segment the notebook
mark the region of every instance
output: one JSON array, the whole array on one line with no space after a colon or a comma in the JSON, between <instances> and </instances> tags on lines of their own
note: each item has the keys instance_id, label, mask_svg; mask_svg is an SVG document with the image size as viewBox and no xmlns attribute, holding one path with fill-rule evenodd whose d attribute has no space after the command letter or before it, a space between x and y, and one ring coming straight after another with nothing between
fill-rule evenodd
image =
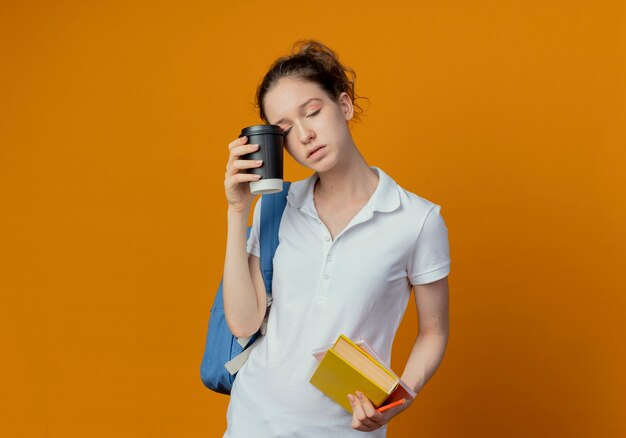
<instances>
[{"instance_id":1,"label":"notebook","mask_svg":"<svg viewBox=\"0 0 626 438\"><path fill-rule=\"evenodd\" d=\"M341 333L334 344L315 349L312 354L320 361L310 380L312 384L351 413L352 409L347 397L349 393L353 394L358 390L368 397L377 408L387 405L403 398L407 400L415 398L416 393L410 388L391 370L384 365L382 360L365 340L359 339L353 341Z\"/></svg>"}]
</instances>

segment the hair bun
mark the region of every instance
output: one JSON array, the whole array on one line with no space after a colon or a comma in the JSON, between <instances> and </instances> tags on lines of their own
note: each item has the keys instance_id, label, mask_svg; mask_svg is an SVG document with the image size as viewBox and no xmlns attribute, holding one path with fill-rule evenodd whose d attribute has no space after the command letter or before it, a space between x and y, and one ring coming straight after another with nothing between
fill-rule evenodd
<instances>
[{"instance_id":1,"label":"hair bun","mask_svg":"<svg viewBox=\"0 0 626 438\"><path fill-rule=\"evenodd\" d=\"M261 119L267 122L264 107L264 97L267 92L280 78L293 76L301 79L319 84L331 98L337 99L343 91L348 94L355 108L354 119L359 120L362 109L355 101L360 98L355 94L354 83L357 75L351 68L342 64L339 60L337 53L319 41L312 39L304 39L295 41L290 55L278 58L272 65L257 89L256 98L256 105L259 109Z\"/></svg>"},{"instance_id":2,"label":"hair bun","mask_svg":"<svg viewBox=\"0 0 626 438\"><path fill-rule=\"evenodd\" d=\"M320 54L324 54L336 59L337 57L336 53L331 49L326 46L320 42L316 40L300 40L295 42L292 50L292 54L298 54L308 56L319 56Z\"/></svg>"},{"instance_id":3,"label":"hair bun","mask_svg":"<svg viewBox=\"0 0 626 438\"><path fill-rule=\"evenodd\" d=\"M336 52L317 40L299 40L294 43L292 51L292 55L306 57L317 63L321 67L326 70L342 75L350 74L353 79L357 76L352 69L344 66L340 63Z\"/></svg>"}]
</instances>

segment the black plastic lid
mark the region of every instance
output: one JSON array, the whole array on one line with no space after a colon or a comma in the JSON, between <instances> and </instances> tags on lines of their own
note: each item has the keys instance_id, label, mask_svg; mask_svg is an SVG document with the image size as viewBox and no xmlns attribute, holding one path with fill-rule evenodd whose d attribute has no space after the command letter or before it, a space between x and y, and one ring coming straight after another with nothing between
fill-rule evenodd
<instances>
[{"instance_id":1,"label":"black plastic lid","mask_svg":"<svg viewBox=\"0 0 626 438\"><path fill-rule=\"evenodd\" d=\"M240 137L247 136L266 134L275 134L279 135L284 136L284 133L281 128L277 125L254 125L242 129Z\"/></svg>"}]
</instances>

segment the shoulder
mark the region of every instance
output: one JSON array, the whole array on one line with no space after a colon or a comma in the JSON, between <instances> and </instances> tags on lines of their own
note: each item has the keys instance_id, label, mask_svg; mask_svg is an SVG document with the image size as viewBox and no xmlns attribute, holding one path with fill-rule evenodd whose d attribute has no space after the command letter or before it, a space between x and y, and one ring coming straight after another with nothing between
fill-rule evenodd
<instances>
[{"instance_id":1,"label":"shoulder","mask_svg":"<svg viewBox=\"0 0 626 438\"><path fill-rule=\"evenodd\" d=\"M411 227L418 237L428 235L433 237L438 236L443 229L446 228L445 223L441 215L441 205L407 190L399 187L401 194L402 203L411 219L406 219L411 223Z\"/></svg>"},{"instance_id":2,"label":"shoulder","mask_svg":"<svg viewBox=\"0 0 626 438\"><path fill-rule=\"evenodd\" d=\"M403 187L395 181L391 185L398 199L398 207L391 213L390 218L393 218L390 223L394 230L406 237L406 241L411 247L415 246L422 235L422 241L439 241L443 242L443 237L447 232L447 228L441 214L441 206L432 200L419 195Z\"/></svg>"},{"instance_id":3,"label":"shoulder","mask_svg":"<svg viewBox=\"0 0 626 438\"><path fill-rule=\"evenodd\" d=\"M425 219L432 210L436 208L440 210L441 206L439 204L415 193L403 187L389 176L385 174L391 183L392 190L396 191L399 199L400 209L398 209L400 214L404 214L413 218L413 220L420 217Z\"/></svg>"},{"instance_id":4,"label":"shoulder","mask_svg":"<svg viewBox=\"0 0 626 438\"><path fill-rule=\"evenodd\" d=\"M440 207L440 205L434 202L408 190L404 188L397 184L397 187L403 207L404 207L416 213L427 214L435 207Z\"/></svg>"}]
</instances>

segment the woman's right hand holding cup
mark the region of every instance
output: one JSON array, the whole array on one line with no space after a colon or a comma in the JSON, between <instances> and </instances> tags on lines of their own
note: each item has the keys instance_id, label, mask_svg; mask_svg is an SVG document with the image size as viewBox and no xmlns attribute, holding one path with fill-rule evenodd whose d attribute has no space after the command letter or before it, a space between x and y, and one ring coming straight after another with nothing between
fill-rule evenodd
<instances>
[{"instance_id":1,"label":"woman's right hand holding cup","mask_svg":"<svg viewBox=\"0 0 626 438\"><path fill-rule=\"evenodd\" d=\"M260 175L249 174L244 171L247 169L260 167L263 161L241 159L241 156L247 154L257 151L260 145L255 144L246 144L248 138L244 136L237 139L229 144L230 156L226 167L225 180L225 187L226 197L229 204L229 208L238 213L248 213L249 211L253 196L250 191L249 182L260 180Z\"/></svg>"}]
</instances>

